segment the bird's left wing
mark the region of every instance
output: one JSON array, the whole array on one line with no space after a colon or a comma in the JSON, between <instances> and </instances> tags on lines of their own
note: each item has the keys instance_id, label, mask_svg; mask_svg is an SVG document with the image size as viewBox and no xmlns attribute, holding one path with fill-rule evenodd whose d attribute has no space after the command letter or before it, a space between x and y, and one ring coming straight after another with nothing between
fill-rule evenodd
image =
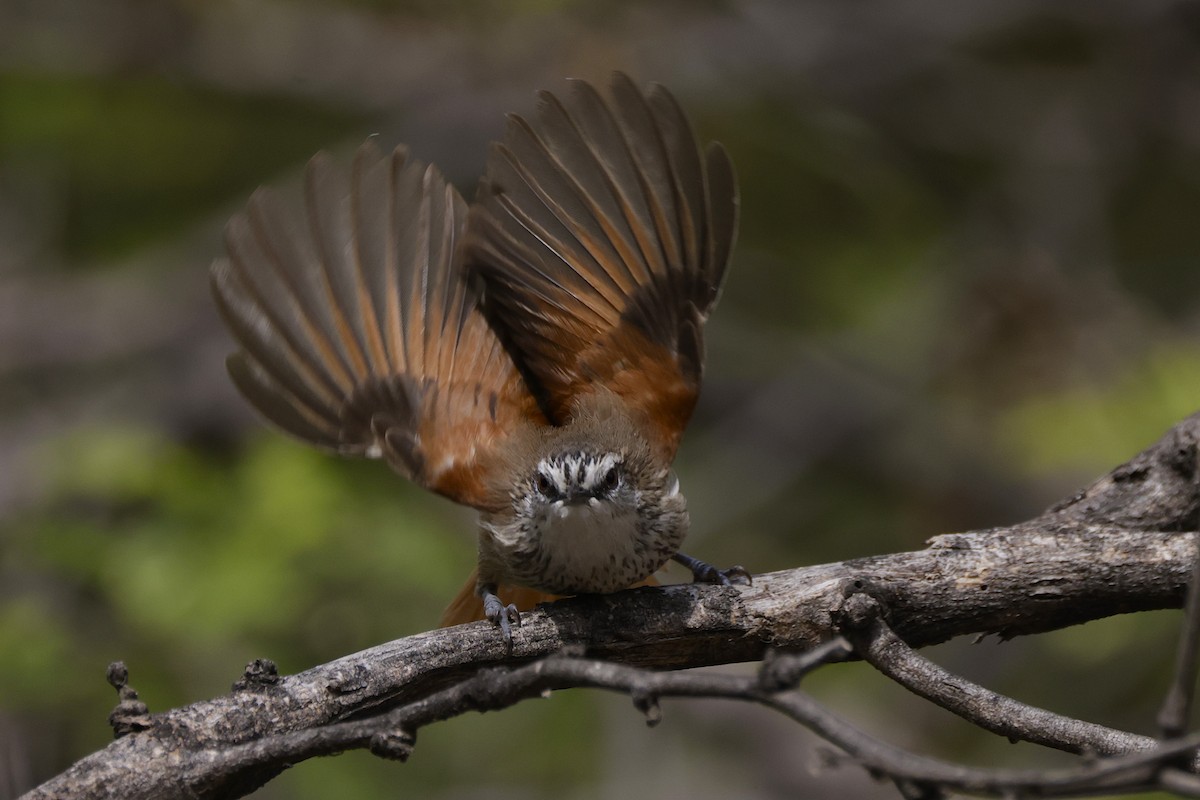
<instances>
[{"instance_id":1,"label":"bird's left wing","mask_svg":"<svg viewBox=\"0 0 1200 800\"><path fill-rule=\"evenodd\" d=\"M287 432L311 444L343 454L386 458L397 471L423 486L465 504L483 508L489 504L484 463L520 425L546 422L516 369L478 309L476 298L462 277L460 255L466 209L463 200L434 167L409 158L402 148L385 157L370 141L359 149L349 179L322 154L307 167L303 208L286 208L270 193L261 189L227 228L228 258L213 265L212 285L219 308L241 348L228 359L229 372L240 391L263 416Z\"/></svg>"}]
</instances>

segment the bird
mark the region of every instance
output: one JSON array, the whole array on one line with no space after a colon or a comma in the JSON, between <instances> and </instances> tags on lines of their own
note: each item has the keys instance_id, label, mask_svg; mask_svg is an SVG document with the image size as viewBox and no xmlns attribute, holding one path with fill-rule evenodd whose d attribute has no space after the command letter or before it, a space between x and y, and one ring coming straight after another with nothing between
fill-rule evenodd
<instances>
[{"instance_id":1,"label":"bird","mask_svg":"<svg viewBox=\"0 0 1200 800\"><path fill-rule=\"evenodd\" d=\"M509 114L503 138L491 144L475 200L469 205L436 167L411 156L402 144L387 154L371 138L356 151L348 175L322 152L305 169L303 200L286 205L270 189L259 189L226 226L226 253L210 270L214 300L238 347L226 360L234 386L269 423L302 441L343 456L382 459L402 477L479 512L477 567L442 618L443 626L483 618L499 628L509 653L522 612L549 598L616 591L655 582L654 574L671 559L690 568L696 581L729 585L752 580L741 565L722 570L680 551L689 523L687 504L672 464L700 391L704 365L704 325L721 292L736 235L740 202L735 171L725 148L715 141L702 148L677 100L658 83L643 91L627 74L614 73L607 96L586 80L571 80L563 92L540 91L534 117Z\"/></svg>"}]
</instances>

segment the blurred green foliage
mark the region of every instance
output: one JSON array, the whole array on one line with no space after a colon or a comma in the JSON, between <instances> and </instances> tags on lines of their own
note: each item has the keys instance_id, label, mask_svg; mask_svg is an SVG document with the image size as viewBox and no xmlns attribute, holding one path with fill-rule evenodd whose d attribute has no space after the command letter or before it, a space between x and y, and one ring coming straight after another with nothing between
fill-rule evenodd
<instances>
[{"instance_id":1,"label":"blurred green foliage","mask_svg":"<svg viewBox=\"0 0 1200 800\"><path fill-rule=\"evenodd\" d=\"M22 543L33 567L71 576L110 605L115 616L140 636L171 638L186 628L190 646L200 652L237 643L242 637L291 639L300 620L306 643L333 655L347 645L345 625L359 619L352 637L382 637L427 627L437 614L436 594L472 560L470 535L447 535L448 521L433 518L422 504L403 501L416 490L396 481L379 465L345 465L276 436L266 435L233 457L219 457L167 440L154 430L112 429L80 431L49 446L44 463L54 465L55 489ZM338 619L337 600L353 584L357 602L377 610L366 620L344 608L350 618Z\"/></svg>"},{"instance_id":2,"label":"blurred green foliage","mask_svg":"<svg viewBox=\"0 0 1200 800\"><path fill-rule=\"evenodd\" d=\"M917 281L929 288L937 284L922 279L934 265L929 257L945 224L940 198L933 194L919 172L906 163L908 156L892 147L860 119L818 102L802 103L766 96L754 104L726 108L702 128L734 153L740 182L755 189L742 195L740 242L752 242L763 262L748 265L770 271L770 277L751 275L730 281L728 290L769 319L788 325L788 332L869 325L899 294L908 295ZM753 291L769 281L773 292ZM748 266L739 262L739 274Z\"/></svg>"},{"instance_id":3,"label":"blurred green foliage","mask_svg":"<svg viewBox=\"0 0 1200 800\"><path fill-rule=\"evenodd\" d=\"M1151 444L1173 423L1195 412L1200 394L1200 346L1195 342L1167 342L1144 355L1144 359L1101 385L1075 384L1061 391L1036 395L1008 409L996 430L997 444L1015 459L1019 468L1031 474L1051 474L1065 470L1099 473Z\"/></svg>"},{"instance_id":4,"label":"blurred green foliage","mask_svg":"<svg viewBox=\"0 0 1200 800\"><path fill-rule=\"evenodd\" d=\"M28 73L0 73L0 162L16 169L51 168L67 201L61 244L71 259L114 258L176 231L227 200L232 190L249 191L257 183L363 124L363 114L274 96L235 95L156 76L93 77Z\"/></svg>"},{"instance_id":5,"label":"blurred green foliage","mask_svg":"<svg viewBox=\"0 0 1200 800\"><path fill-rule=\"evenodd\" d=\"M1118 255L1117 268L1124 284L1170 314L1185 317L1193 311L1195 298L1200 296L1200 272L1195 267L1195 255L1200 247L1200 226L1195 225L1195 211L1200 205L1200 158L1192 152L1176 150L1168 140L1148 143L1142 166L1131 175L1118 194L1111 213L1113 233Z\"/></svg>"}]
</instances>

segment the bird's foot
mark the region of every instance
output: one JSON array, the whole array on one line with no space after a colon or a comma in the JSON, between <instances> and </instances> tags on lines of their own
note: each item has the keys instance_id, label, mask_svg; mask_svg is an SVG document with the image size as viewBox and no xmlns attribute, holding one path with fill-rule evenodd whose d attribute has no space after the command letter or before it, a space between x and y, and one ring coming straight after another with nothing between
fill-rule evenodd
<instances>
[{"instance_id":1,"label":"bird's foot","mask_svg":"<svg viewBox=\"0 0 1200 800\"><path fill-rule=\"evenodd\" d=\"M730 586L742 581L747 585L752 585L752 577L749 571L739 565L724 569L719 569L703 561L682 553L677 553L671 558L691 570L695 582L699 582Z\"/></svg>"},{"instance_id":2,"label":"bird's foot","mask_svg":"<svg viewBox=\"0 0 1200 800\"><path fill-rule=\"evenodd\" d=\"M511 654L512 648L512 624L521 625L521 619L520 614L515 604L505 605L495 593L485 592L482 597L485 615L486 619L499 628L505 644L506 654Z\"/></svg>"}]
</instances>

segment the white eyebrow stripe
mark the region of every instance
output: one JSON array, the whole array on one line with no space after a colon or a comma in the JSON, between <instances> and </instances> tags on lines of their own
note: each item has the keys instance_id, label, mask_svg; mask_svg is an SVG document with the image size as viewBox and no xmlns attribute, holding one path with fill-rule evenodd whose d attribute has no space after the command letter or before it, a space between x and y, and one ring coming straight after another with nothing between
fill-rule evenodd
<instances>
[{"instance_id":1,"label":"white eyebrow stripe","mask_svg":"<svg viewBox=\"0 0 1200 800\"><path fill-rule=\"evenodd\" d=\"M590 454L575 453L545 458L538 465L538 471L548 477L554 485L557 492L567 495L573 486L592 491L603 479L609 470L622 464L623 460L620 454L609 452L598 456Z\"/></svg>"}]
</instances>

